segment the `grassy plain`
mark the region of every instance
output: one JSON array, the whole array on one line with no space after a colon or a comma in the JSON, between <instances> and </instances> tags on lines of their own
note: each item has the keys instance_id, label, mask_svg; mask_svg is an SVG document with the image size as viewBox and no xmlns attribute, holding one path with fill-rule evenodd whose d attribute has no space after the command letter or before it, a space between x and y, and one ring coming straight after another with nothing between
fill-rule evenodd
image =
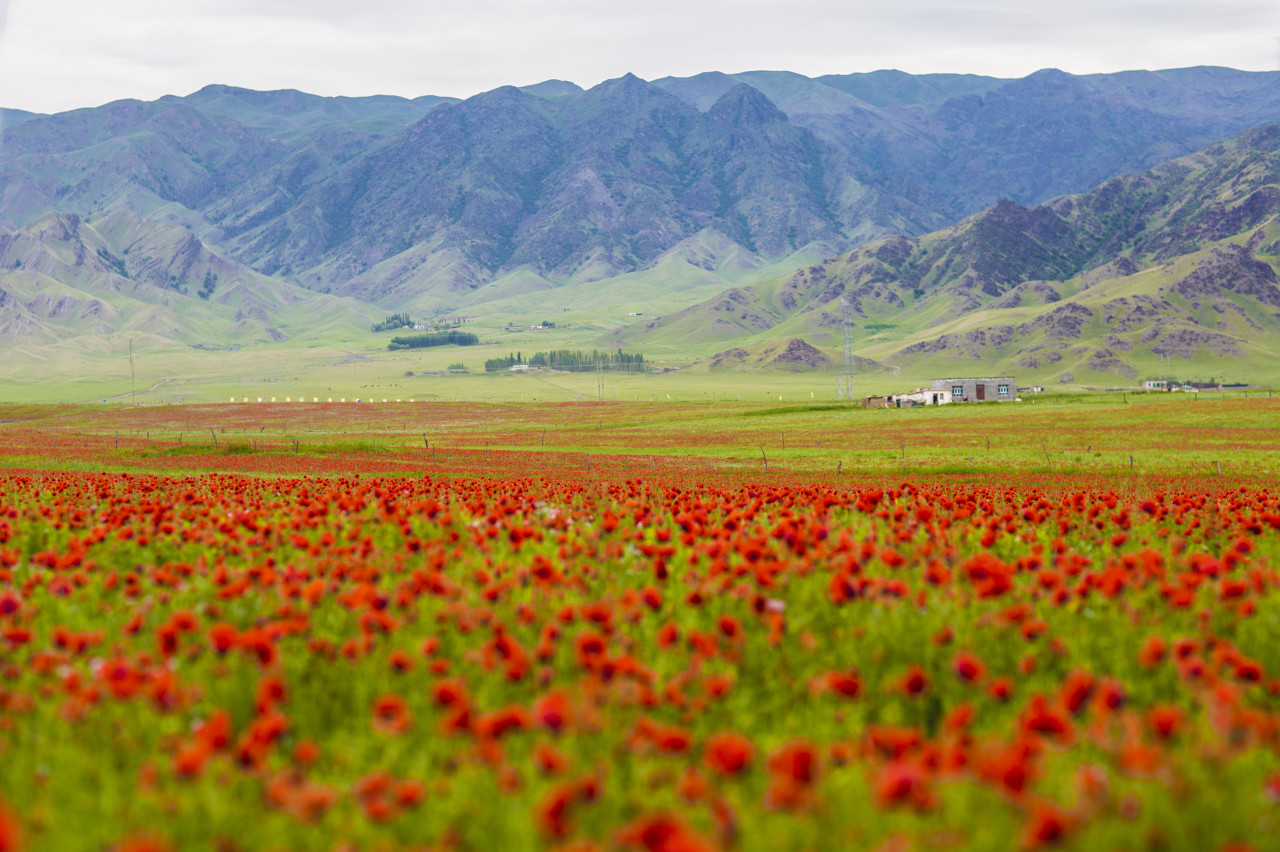
<instances>
[{"instance_id":1,"label":"grassy plain","mask_svg":"<svg viewBox=\"0 0 1280 852\"><path fill-rule=\"evenodd\" d=\"M176 404L225 402L229 400L369 399L463 402L565 402L600 398L602 379L604 400L620 402L700 401L770 403L834 402L837 380L835 369L788 371L746 364L711 370L701 360L713 353L704 347L651 344L639 349L623 344L625 352L642 351L651 370L642 374L542 371L485 373L486 359L558 349L586 350L613 348L597 323L538 331L512 326L488 327L469 324L462 327L477 334L482 342L476 346L387 351L390 334L372 335L355 346L340 337L321 337L305 348L262 344L215 352L159 341L136 345L131 366L127 349L100 350L71 343L0 363L0 403L113 403ZM975 370L960 363L868 369L854 375L857 396L910 390L942 375L975 375ZM1266 380L1241 366L1228 370L1202 364L1196 378L1234 382ZM1085 387L1053 385L1050 396L1086 393ZM464 363L467 373L450 373L450 366ZM1112 388L1133 384L1116 376ZM1193 378L1189 367L1179 376ZM1019 385L1029 381L1018 373Z\"/></svg>"},{"instance_id":2,"label":"grassy plain","mask_svg":"<svg viewBox=\"0 0 1280 852\"><path fill-rule=\"evenodd\" d=\"M582 384L583 402L319 402L158 405L0 406L0 464L11 466L89 466L109 469L270 471L280 465L293 469L326 457L329 470L353 455L388 472L475 475L586 471L588 455L597 475L631 471L638 475L674 464L746 475L1005 476L1220 476L1262 483L1280 474L1280 400L1263 391L1210 394L1049 394L1023 402L869 411L844 403L781 400L718 399L621 402L588 399L595 376L574 375ZM532 377L514 376L491 381L517 383Z\"/></svg>"}]
</instances>

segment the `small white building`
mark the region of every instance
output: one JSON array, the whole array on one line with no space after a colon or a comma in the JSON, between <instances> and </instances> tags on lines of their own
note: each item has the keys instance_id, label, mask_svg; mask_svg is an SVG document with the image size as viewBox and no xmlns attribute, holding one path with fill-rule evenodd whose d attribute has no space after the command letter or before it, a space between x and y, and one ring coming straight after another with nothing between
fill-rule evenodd
<instances>
[{"instance_id":1,"label":"small white building","mask_svg":"<svg viewBox=\"0 0 1280 852\"><path fill-rule=\"evenodd\" d=\"M950 391L945 389L917 388L915 391L881 396L874 396L865 398L860 402L862 408L913 408L911 407L950 404L952 400Z\"/></svg>"},{"instance_id":2,"label":"small white building","mask_svg":"<svg viewBox=\"0 0 1280 852\"><path fill-rule=\"evenodd\" d=\"M952 403L951 393L948 389L928 388L918 388L909 393L893 394L891 398L895 407L913 407L923 405L940 405Z\"/></svg>"}]
</instances>

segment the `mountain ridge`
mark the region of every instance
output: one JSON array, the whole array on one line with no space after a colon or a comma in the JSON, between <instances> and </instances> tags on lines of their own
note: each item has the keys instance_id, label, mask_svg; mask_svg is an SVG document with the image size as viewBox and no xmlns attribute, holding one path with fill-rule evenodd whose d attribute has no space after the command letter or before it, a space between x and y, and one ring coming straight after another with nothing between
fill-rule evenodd
<instances>
[{"instance_id":1,"label":"mountain ridge","mask_svg":"<svg viewBox=\"0 0 1280 852\"><path fill-rule=\"evenodd\" d=\"M811 78L789 72L711 73L646 82L630 74L584 90L564 80L497 89L467 99L394 97L325 98L291 90L260 92L221 84L148 103L129 101L21 121L0 136L0 228L15 230L48 211L92 215L118 207L181 222L250 266L320 291L349 292L391 307L437 304L526 267L553 285L646 269L673 247L709 226L753 253L778 258L812 245L844 249L896 233L925 234L1006 197L1025 205L1086 188L1122 171L1136 171L1280 115L1280 74L1201 68L1077 76L1049 69L1012 81L971 75L911 75L890 71ZM734 89L755 117L725 129L717 102Z\"/></svg>"},{"instance_id":2,"label":"mountain ridge","mask_svg":"<svg viewBox=\"0 0 1280 852\"><path fill-rule=\"evenodd\" d=\"M703 341L709 349L720 341L799 336L833 345L840 333L844 299L859 326L856 353L876 361L907 365L942 359L1072 381L1082 375L1131 379L1160 356L1191 360L1200 349L1214 358L1256 356L1273 362L1280 353L1280 126L1270 124L1139 174L1118 176L1087 192L1027 208L1007 199L944 230L918 237L900 236L874 243L774 281L736 289L618 336L627 345L677 338Z\"/></svg>"}]
</instances>

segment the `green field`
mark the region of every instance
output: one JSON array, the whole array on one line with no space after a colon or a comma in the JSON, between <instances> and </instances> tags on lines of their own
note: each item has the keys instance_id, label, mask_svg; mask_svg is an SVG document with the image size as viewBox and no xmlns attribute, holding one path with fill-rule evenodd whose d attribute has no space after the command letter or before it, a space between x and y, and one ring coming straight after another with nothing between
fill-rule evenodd
<instances>
[{"instance_id":1,"label":"green field","mask_svg":"<svg viewBox=\"0 0 1280 852\"><path fill-rule=\"evenodd\" d=\"M1280 475L1280 399L1265 391L1188 394L1048 394L1020 403L956 404L934 408L868 410L844 403L737 399L691 400L620 402L589 399L595 376L574 374L585 398L580 402L513 401L291 402L149 405L0 405L0 461L12 467L131 470L277 472L304 469L309 462L340 470L352 455L386 473L468 475L583 473L589 465L597 475L651 474L664 466L754 476L943 476L974 477L1021 475L1071 480L1080 477L1116 482L1148 477L1189 476L1265 483ZM458 386L537 387L532 375L457 379ZM636 393L659 377L633 378Z\"/></svg>"},{"instance_id":2,"label":"green field","mask_svg":"<svg viewBox=\"0 0 1280 852\"><path fill-rule=\"evenodd\" d=\"M598 322L565 322L569 327L535 331L522 327L468 323L462 327L480 336L480 345L387 351L392 333L367 334L353 344L344 333L323 335L303 346L284 344L249 344L237 349L213 351L145 337L134 345L132 367L125 338L106 349L69 343L39 348L0 364L0 403L134 402L147 404L206 403L240 400L355 399L440 401L555 402L602 398L612 401L664 401L821 402L834 401L838 374L834 367L790 371L747 363L711 370L703 360L717 347L653 343L638 347L621 344L625 352L642 352L651 369L644 374L538 371L485 373L486 359L558 349L617 349ZM856 396L905 391L927 385L933 378L956 375L995 375L980 365L940 360L920 365L862 370L854 375ZM1205 364L1175 367L1184 379L1270 384L1270 376L1242 364ZM1084 385L1049 387L1051 394L1077 394ZM1111 385L1092 385L1094 391L1132 384L1114 376ZM449 373L450 365L465 363L468 373ZM1035 379L1015 372L1020 386ZM834 362L839 354L825 349Z\"/></svg>"}]
</instances>

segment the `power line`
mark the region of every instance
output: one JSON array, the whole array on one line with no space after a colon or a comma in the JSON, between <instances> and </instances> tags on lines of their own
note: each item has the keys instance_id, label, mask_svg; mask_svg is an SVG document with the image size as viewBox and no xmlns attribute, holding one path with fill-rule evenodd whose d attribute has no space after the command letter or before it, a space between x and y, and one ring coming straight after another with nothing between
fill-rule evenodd
<instances>
[{"instance_id":1,"label":"power line","mask_svg":"<svg viewBox=\"0 0 1280 852\"><path fill-rule=\"evenodd\" d=\"M856 364L853 352L853 315L852 302L848 294L842 294L840 300L843 331L844 362L837 380L836 398L840 400L852 400L854 396L854 376Z\"/></svg>"}]
</instances>

